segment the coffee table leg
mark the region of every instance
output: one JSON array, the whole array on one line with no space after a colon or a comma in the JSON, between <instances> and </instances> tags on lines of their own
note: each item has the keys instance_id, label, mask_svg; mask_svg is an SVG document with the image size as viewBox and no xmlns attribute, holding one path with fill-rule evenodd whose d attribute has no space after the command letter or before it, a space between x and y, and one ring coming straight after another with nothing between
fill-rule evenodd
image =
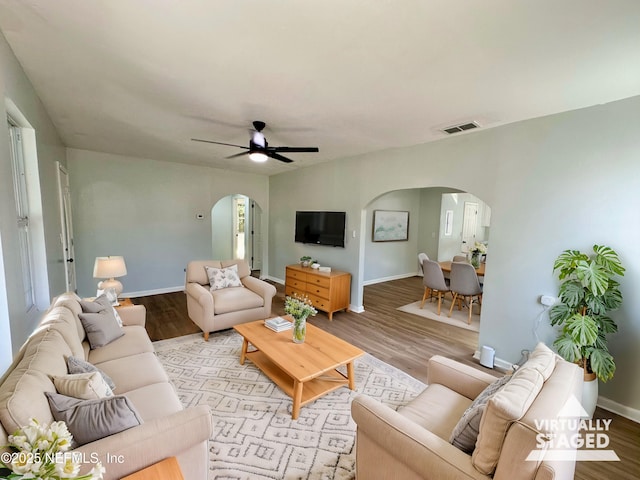
<instances>
[{"instance_id":1,"label":"coffee table leg","mask_svg":"<svg viewBox=\"0 0 640 480\"><path fill-rule=\"evenodd\" d=\"M292 410L292 419L296 420L298 418L300 410L300 406L302 399L303 387L303 383L296 380L294 383L293 401Z\"/></svg>"},{"instance_id":2,"label":"coffee table leg","mask_svg":"<svg viewBox=\"0 0 640 480\"><path fill-rule=\"evenodd\" d=\"M349 387L351 390L355 390L355 383L354 366L353 362L349 362L347 365L347 371L348 383Z\"/></svg>"},{"instance_id":3,"label":"coffee table leg","mask_svg":"<svg viewBox=\"0 0 640 480\"><path fill-rule=\"evenodd\" d=\"M245 338L244 338L242 347L240 360L240 364L243 365L245 361L246 355L248 348L248 340Z\"/></svg>"}]
</instances>

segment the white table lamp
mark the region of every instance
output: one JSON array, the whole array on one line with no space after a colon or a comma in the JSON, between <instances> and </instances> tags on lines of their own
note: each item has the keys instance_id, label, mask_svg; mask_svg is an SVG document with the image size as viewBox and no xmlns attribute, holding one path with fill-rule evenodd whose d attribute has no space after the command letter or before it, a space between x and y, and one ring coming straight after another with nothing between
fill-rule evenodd
<instances>
[{"instance_id":1,"label":"white table lamp","mask_svg":"<svg viewBox=\"0 0 640 480\"><path fill-rule=\"evenodd\" d=\"M126 265L122 256L109 256L105 257L96 257L93 275L94 278L103 278L107 279L98 283L98 288L102 290L113 288L118 296L122 293L123 287L122 283L115 278L127 275Z\"/></svg>"}]
</instances>

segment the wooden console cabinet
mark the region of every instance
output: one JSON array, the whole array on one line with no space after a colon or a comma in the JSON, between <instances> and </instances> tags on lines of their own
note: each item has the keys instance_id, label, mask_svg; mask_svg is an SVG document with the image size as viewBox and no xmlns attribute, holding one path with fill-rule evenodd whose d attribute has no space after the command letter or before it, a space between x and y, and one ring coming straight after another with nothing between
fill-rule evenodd
<instances>
[{"instance_id":1,"label":"wooden console cabinet","mask_svg":"<svg viewBox=\"0 0 640 480\"><path fill-rule=\"evenodd\" d=\"M342 310L348 310L350 302L350 290L351 276L349 273L340 271L320 272L318 270L296 264L286 266L285 295L291 295L295 294L302 295L306 295L312 302L316 309L327 312L330 320L332 321L333 313Z\"/></svg>"}]
</instances>

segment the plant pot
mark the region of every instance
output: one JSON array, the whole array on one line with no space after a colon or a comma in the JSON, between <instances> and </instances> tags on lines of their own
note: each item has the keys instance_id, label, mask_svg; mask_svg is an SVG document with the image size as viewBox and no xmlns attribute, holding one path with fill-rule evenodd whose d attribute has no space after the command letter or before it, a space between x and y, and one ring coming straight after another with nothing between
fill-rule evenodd
<instances>
[{"instance_id":1,"label":"plant pot","mask_svg":"<svg viewBox=\"0 0 640 480\"><path fill-rule=\"evenodd\" d=\"M594 414L598 397L598 380L595 374L584 372L584 379L581 403L584 409L589 416L589 418L593 418L593 414Z\"/></svg>"}]
</instances>

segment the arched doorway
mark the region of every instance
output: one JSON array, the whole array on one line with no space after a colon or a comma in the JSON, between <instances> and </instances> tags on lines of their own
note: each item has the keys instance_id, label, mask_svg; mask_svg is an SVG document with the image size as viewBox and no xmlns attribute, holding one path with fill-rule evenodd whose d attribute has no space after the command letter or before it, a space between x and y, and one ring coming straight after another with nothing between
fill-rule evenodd
<instances>
[{"instance_id":1,"label":"arched doorway","mask_svg":"<svg viewBox=\"0 0 640 480\"><path fill-rule=\"evenodd\" d=\"M240 194L233 194L222 198L211 209L212 229L212 248L213 258L220 259L242 258L248 261L253 272L262 270L263 255L262 210L256 201L247 196Z\"/></svg>"},{"instance_id":2,"label":"arched doorway","mask_svg":"<svg viewBox=\"0 0 640 480\"><path fill-rule=\"evenodd\" d=\"M363 286L399 279L407 279L421 274L418 261L418 253L425 252L431 260L444 261L451 261L454 255L464 255L477 241L488 245L490 233L490 207L479 198L455 188L443 187L426 187L390 191L380 195L369 202L363 211L361 278ZM407 212L409 218L408 227L408 239L401 241L390 241L380 242L374 241L373 235L374 211L386 211ZM422 279L416 279L415 284L416 296L415 300L419 303L423 292ZM479 331L479 316L475 306L473 330ZM443 312L438 320L446 320L447 312ZM466 320L458 326L467 329ZM397 307L405 306L398 303ZM484 283L484 278L478 278Z\"/></svg>"}]
</instances>

